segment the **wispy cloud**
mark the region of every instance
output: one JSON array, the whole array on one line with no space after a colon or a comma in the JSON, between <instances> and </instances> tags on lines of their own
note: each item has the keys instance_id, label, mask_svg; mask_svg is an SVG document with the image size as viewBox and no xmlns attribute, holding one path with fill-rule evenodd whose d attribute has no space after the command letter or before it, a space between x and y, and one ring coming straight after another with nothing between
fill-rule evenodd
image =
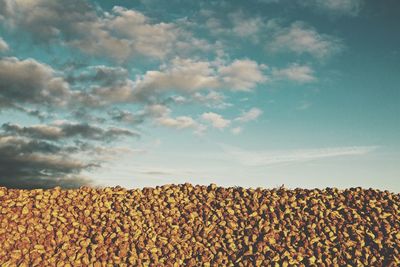
<instances>
[{"instance_id":1,"label":"wispy cloud","mask_svg":"<svg viewBox=\"0 0 400 267\"><path fill-rule=\"evenodd\" d=\"M353 156L359 156L367 154L378 148L377 146L361 146L339 147L334 147L310 149L291 150L273 151L269 151L265 150L257 151L244 150L240 148L229 146L224 144L220 144L226 155L246 166L265 166L286 163L291 163L311 161L334 157Z\"/></svg>"},{"instance_id":2,"label":"wispy cloud","mask_svg":"<svg viewBox=\"0 0 400 267\"><path fill-rule=\"evenodd\" d=\"M233 12L228 14L225 18L221 18L220 14L216 14L216 13L209 10L209 12L202 12L202 15L207 18L204 24L208 29L212 35L220 37L222 36L224 37L245 38L250 41L254 43L258 43L262 35L261 33L265 27L265 23L263 18L253 14L250 16L242 11Z\"/></svg>"},{"instance_id":3,"label":"wispy cloud","mask_svg":"<svg viewBox=\"0 0 400 267\"><path fill-rule=\"evenodd\" d=\"M301 101L297 107L295 108L298 110L304 110L309 109L312 105L312 103L308 101Z\"/></svg>"},{"instance_id":4,"label":"wispy cloud","mask_svg":"<svg viewBox=\"0 0 400 267\"><path fill-rule=\"evenodd\" d=\"M286 68L280 69L273 69L272 71L272 75L274 79L279 80L287 80L294 81L300 83L307 83L311 82L316 81L316 77L314 75L314 71L310 66L304 65L300 65L295 63L290 65Z\"/></svg>"},{"instance_id":5,"label":"wispy cloud","mask_svg":"<svg viewBox=\"0 0 400 267\"><path fill-rule=\"evenodd\" d=\"M364 0L298 0L297 3L304 6L309 7L314 10L322 11L329 14L340 15L354 16L358 15L361 9L364 4ZM280 3L285 4L289 3L287 1L277 0L259 0L259 2L270 4L275 4ZM289 1L295 3L297 1Z\"/></svg>"},{"instance_id":6,"label":"wispy cloud","mask_svg":"<svg viewBox=\"0 0 400 267\"><path fill-rule=\"evenodd\" d=\"M154 117L156 125L160 125L166 127L178 129L194 128L196 132L201 126L200 124L196 122L193 118L189 116L185 116L171 117L171 109L163 105L155 105L147 107L147 113L149 113L149 115Z\"/></svg>"},{"instance_id":7,"label":"wispy cloud","mask_svg":"<svg viewBox=\"0 0 400 267\"><path fill-rule=\"evenodd\" d=\"M241 122L247 122L255 120L260 116L261 116L263 112L261 109L257 108L251 108L251 109L245 112L244 112L238 117L234 120Z\"/></svg>"},{"instance_id":8,"label":"wispy cloud","mask_svg":"<svg viewBox=\"0 0 400 267\"><path fill-rule=\"evenodd\" d=\"M157 119L156 118L157 123L163 126L168 127L180 129L182 129L194 127L196 126L196 122L191 117L187 116L179 116L175 118L167 117L161 117Z\"/></svg>"},{"instance_id":9,"label":"wispy cloud","mask_svg":"<svg viewBox=\"0 0 400 267\"><path fill-rule=\"evenodd\" d=\"M364 0L309 0L305 1L301 1L302 4L308 6L315 8L316 8L322 11L329 12L336 15L341 15L354 16L358 15L364 3Z\"/></svg>"},{"instance_id":10,"label":"wispy cloud","mask_svg":"<svg viewBox=\"0 0 400 267\"><path fill-rule=\"evenodd\" d=\"M232 134L236 135L240 135L238 134L242 133L243 129L240 127L236 127L231 129Z\"/></svg>"},{"instance_id":11,"label":"wispy cloud","mask_svg":"<svg viewBox=\"0 0 400 267\"><path fill-rule=\"evenodd\" d=\"M341 40L333 36L319 33L316 29L301 21L293 22L289 27L284 27L274 23L275 33L272 42L268 44L270 50L278 52L291 52L299 55L304 54L308 54L318 59L323 59L327 58L343 49L343 45Z\"/></svg>"},{"instance_id":12,"label":"wispy cloud","mask_svg":"<svg viewBox=\"0 0 400 267\"><path fill-rule=\"evenodd\" d=\"M206 112L208 113L203 113L201 117L204 121L211 123L213 127L219 129L223 129L229 126L231 122L231 121L224 118L219 114L211 112Z\"/></svg>"}]
</instances>

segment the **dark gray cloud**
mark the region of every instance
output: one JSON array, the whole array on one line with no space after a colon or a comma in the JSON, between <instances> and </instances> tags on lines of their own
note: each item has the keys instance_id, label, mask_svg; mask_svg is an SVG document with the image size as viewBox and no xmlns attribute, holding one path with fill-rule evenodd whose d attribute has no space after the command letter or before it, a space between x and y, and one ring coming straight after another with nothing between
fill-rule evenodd
<instances>
[{"instance_id":1,"label":"dark gray cloud","mask_svg":"<svg viewBox=\"0 0 400 267\"><path fill-rule=\"evenodd\" d=\"M60 186L66 188L73 188L85 185L89 185L93 182L87 178L82 177L81 173L101 166L105 158L109 157L110 149L101 145L123 137L139 137L139 134L130 130L121 128L111 127L104 129L98 126L91 125L87 123L77 123L65 121L57 121L51 124L42 124L27 126L22 126L10 123L6 123L1 126L2 133L0 133L0 186L4 186L12 188L50 188L56 186Z\"/></svg>"},{"instance_id":2,"label":"dark gray cloud","mask_svg":"<svg viewBox=\"0 0 400 267\"><path fill-rule=\"evenodd\" d=\"M68 85L61 76L57 75L56 71L49 66L32 59L19 60L18 58L12 57L0 58L0 101L1 107L14 107L20 104L40 104L41 106L48 105L65 105L68 101L72 94Z\"/></svg>"},{"instance_id":3,"label":"dark gray cloud","mask_svg":"<svg viewBox=\"0 0 400 267\"><path fill-rule=\"evenodd\" d=\"M90 123L94 123L101 124L106 123L107 119L101 116L97 115L93 115L90 109L87 108L82 106L83 107L77 107L77 109L72 111L70 115L71 115L71 118L76 119L77 119L80 121Z\"/></svg>"},{"instance_id":4,"label":"dark gray cloud","mask_svg":"<svg viewBox=\"0 0 400 267\"><path fill-rule=\"evenodd\" d=\"M166 119L170 123L176 121L170 117L171 110L168 106L168 99L161 104L155 103L145 105L143 109L135 112L132 112L115 108L107 112L109 116L110 116L112 120L120 122L124 122L133 125L144 123L145 121L152 120L157 120L154 122L159 123L161 119ZM181 119L188 120L186 119L190 117L182 116L181 115Z\"/></svg>"},{"instance_id":5,"label":"dark gray cloud","mask_svg":"<svg viewBox=\"0 0 400 267\"><path fill-rule=\"evenodd\" d=\"M133 94L134 90L134 84L135 82L128 77L128 72L125 68L119 67L113 67L101 65L89 66L78 71L73 70L66 74L66 81L68 81L72 88L75 88L78 93L76 93L75 101L69 104L81 110L83 106L94 108L97 108L107 106L114 104L123 103L137 102Z\"/></svg>"},{"instance_id":6,"label":"dark gray cloud","mask_svg":"<svg viewBox=\"0 0 400 267\"><path fill-rule=\"evenodd\" d=\"M0 143L2 150L3 148L2 154L6 156L12 156L12 154L21 154L19 155L26 154L30 154L35 152L40 153L46 154L57 153L61 151L61 149L59 146L43 141L25 139L9 135L0 136Z\"/></svg>"},{"instance_id":7,"label":"dark gray cloud","mask_svg":"<svg viewBox=\"0 0 400 267\"><path fill-rule=\"evenodd\" d=\"M136 114L129 111L117 109L117 108L111 109L113 110L108 111L108 115L110 116L112 120L119 122L123 122L135 125L140 124L144 122L146 118L146 114L142 113L144 112L138 113Z\"/></svg>"},{"instance_id":8,"label":"dark gray cloud","mask_svg":"<svg viewBox=\"0 0 400 267\"><path fill-rule=\"evenodd\" d=\"M8 175L4 178L0 176L0 185L8 188L21 189L48 189L53 188L58 186L65 189L69 189L78 188L82 186L94 186L91 180L85 177L81 177L76 175L69 177L51 177L51 175L36 177L32 171L32 169L28 169L24 174L26 174L23 178L20 171L17 173L13 173L11 169ZM12 170L19 170L17 165L16 168ZM16 178L10 178L17 174ZM1 162L2 163L9 164L9 162ZM27 173L32 173L28 174Z\"/></svg>"},{"instance_id":9,"label":"dark gray cloud","mask_svg":"<svg viewBox=\"0 0 400 267\"><path fill-rule=\"evenodd\" d=\"M31 109L21 108L21 112L22 111L31 116L37 117L40 121L45 121L43 120L48 119L52 117L53 116L48 114L44 112L43 112L38 109Z\"/></svg>"},{"instance_id":10,"label":"dark gray cloud","mask_svg":"<svg viewBox=\"0 0 400 267\"><path fill-rule=\"evenodd\" d=\"M10 27L25 30L23 31L29 32L34 39L39 42L48 42L62 35L67 39L69 39L76 35L76 31L75 27L80 23L89 22L96 19L96 14L93 10L93 7L89 5L87 1L79 0L62 1L58 0L51 1L47 0L40 0L28 1L20 0L14 1L4 0L0 0L0 18L2 17Z\"/></svg>"},{"instance_id":11,"label":"dark gray cloud","mask_svg":"<svg viewBox=\"0 0 400 267\"><path fill-rule=\"evenodd\" d=\"M98 152L101 145L126 137L140 137L139 133L128 129L92 125L93 117L91 110L87 111L86 106L98 106L102 100L105 88L117 88L109 89L110 93L118 89L122 84L121 79L126 79L127 72L123 69L101 66L89 67L90 72L84 73L76 79L79 88L73 88L74 81L69 81L63 77L67 74L58 72L48 65L32 59L21 60L13 57L0 58L0 110L9 109L17 110L40 119L42 124L23 126L13 123L3 123L0 128L0 185L15 188L48 188L56 186L61 186L66 188L77 187L91 183L87 178L83 178L81 173L101 166L105 157ZM79 118L79 122L61 121L56 121L50 124L44 124L54 113L56 118L69 109L76 110L75 118ZM85 92L82 88L86 82L91 85L89 92ZM102 153L109 153L108 149L101 148ZM88 105L88 101L93 101L93 105ZM113 99L117 97L109 95Z\"/></svg>"},{"instance_id":12,"label":"dark gray cloud","mask_svg":"<svg viewBox=\"0 0 400 267\"><path fill-rule=\"evenodd\" d=\"M90 169L98 165L95 163L89 163L73 158L70 154L71 146L60 146L53 143L8 135L0 135L0 186L5 186L11 188L23 188L27 189L38 188L50 188L56 186L61 186L65 188L75 188L84 185L89 185L92 181L79 175L81 171Z\"/></svg>"},{"instance_id":13,"label":"dark gray cloud","mask_svg":"<svg viewBox=\"0 0 400 267\"><path fill-rule=\"evenodd\" d=\"M90 92L85 92L80 95L78 99L80 103L83 103L89 106L95 107L99 107L104 106L121 103L127 103L138 102L138 100L134 94L134 81L127 79L115 81L113 84L102 86L103 85L97 86L99 85L92 86Z\"/></svg>"},{"instance_id":14,"label":"dark gray cloud","mask_svg":"<svg viewBox=\"0 0 400 267\"><path fill-rule=\"evenodd\" d=\"M109 141L117 138L121 136L134 136L138 137L140 135L132 131L126 129L116 128L109 128L105 130L99 127L94 126L84 123L67 123L65 124L61 124L60 127L62 133L62 137L73 137L78 136L82 138L97 140Z\"/></svg>"},{"instance_id":15,"label":"dark gray cloud","mask_svg":"<svg viewBox=\"0 0 400 267\"><path fill-rule=\"evenodd\" d=\"M134 136L139 138L139 134L127 129L113 127L106 129L91 125L87 123L82 123L63 122L49 125L37 125L24 127L16 124L6 123L1 126L2 130L8 134L12 134L22 136L38 139L51 140L60 140L68 138L80 138L92 140L98 140L108 142L116 139L120 137Z\"/></svg>"},{"instance_id":16,"label":"dark gray cloud","mask_svg":"<svg viewBox=\"0 0 400 267\"><path fill-rule=\"evenodd\" d=\"M35 108L27 108L20 105L16 103L13 103L12 100L5 98L1 98L0 96L0 114L2 110L10 109L17 110L26 114L37 118L41 121L43 121L52 117L52 115Z\"/></svg>"},{"instance_id":17,"label":"dark gray cloud","mask_svg":"<svg viewBox=\"0 0 400 267\"><path fill-rule=\"evenodd\" d=\"M124 80L128 78L128 71L121 67L113 67L102 65L96 66L90 66L86 68L82 71L75 75L70 75L65 79L72 84L77 83L79 84L87 82L91 84L98 84L102 86L111 86L120 84Z\"/></svg>"}]
</instances>

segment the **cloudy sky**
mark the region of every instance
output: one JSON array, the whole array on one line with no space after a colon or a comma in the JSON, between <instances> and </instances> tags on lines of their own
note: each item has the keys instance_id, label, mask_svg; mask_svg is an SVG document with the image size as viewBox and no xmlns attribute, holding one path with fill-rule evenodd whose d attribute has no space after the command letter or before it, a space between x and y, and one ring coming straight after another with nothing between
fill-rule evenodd
<instances>
[{"instance_id":1,"label":"cloudy sky","mask_svg":"<svg viewBox=\"0 0 400 267\"><path fill-rule=\"evenodd\" d=\"M395 0L276 0L222 1L144 0L140 1L32 0L0 0L0 186L24 188L77 187L81 185L139 187L188 182L199 184L215 183L226 186L275 187L283 184L288 188L339 187L361 186L400 191L400 18L400 3Z\"/></svg>"}]
</instances>

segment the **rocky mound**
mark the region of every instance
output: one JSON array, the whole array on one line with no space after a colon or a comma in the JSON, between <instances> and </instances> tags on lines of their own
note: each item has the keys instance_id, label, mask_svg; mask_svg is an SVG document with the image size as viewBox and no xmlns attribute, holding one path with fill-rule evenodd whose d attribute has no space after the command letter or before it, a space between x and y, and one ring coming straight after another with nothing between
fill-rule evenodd
<instances>
[{"instance_id":1,"label":"rocky mound","mask_svg":"<svg viewBox=\"0 0 400 267\"><path fill-rule=\"evenodd\" d=\"M0 188L0 266L7 266L168 266L290 266L346 266L400 266L400 195L384 191L356 188L341 191L336 189L312 190L279 188L270 190L266 189L225 188L214 186L195 186L184 184L134 190L127 190L119 187L98 189L84 187L74 190L62 190L58 188L47 190L16 190Z\"/></svg>"}]
</instances>

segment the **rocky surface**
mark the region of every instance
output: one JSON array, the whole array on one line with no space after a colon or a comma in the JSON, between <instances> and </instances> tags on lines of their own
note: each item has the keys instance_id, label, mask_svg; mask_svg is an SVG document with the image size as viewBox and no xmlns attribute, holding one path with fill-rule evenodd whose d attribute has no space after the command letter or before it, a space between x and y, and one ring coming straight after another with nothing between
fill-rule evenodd
<instances>
[{"instance_id":1,"label":"rocky surface","mask_svg":"<svg viewBox=\"0 0 400 267\"><path fill-rule=\"evenodd\" d=\"M99 189L83 187L75 190L62 190L58 188L47 190L19 190L0 188L0 266L202 266L347 266L400 266L400 195L384 191L356 188L341 190L329 188L323 190L287 189L283 188L267 189L221 188L215 185L205 186L195 186L184 184L132 190L127 190L119 187Z\"/></svg>"}]
</instances>

